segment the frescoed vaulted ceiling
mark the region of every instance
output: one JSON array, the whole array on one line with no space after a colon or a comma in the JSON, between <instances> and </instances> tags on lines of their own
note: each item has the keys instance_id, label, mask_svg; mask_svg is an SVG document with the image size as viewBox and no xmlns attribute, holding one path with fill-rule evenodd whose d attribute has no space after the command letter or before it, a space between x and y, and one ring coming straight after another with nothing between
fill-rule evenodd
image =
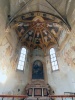
<instances>
[{"instance_id":1,"label":"frescoed vaulted ceiling","mask_svg":"<svg viewBox=\"0 0 75 100\"><path fill-rule=\"evenodd\" d=\"M64 16L66 12L66 6L68 1L66 0L62 0L64 1L60 0L31 0L30 1L24 0L20 0L18 1L19 3L21 8L20 8L14 16L10 19L9 24L11 24L12 28L14 28L17 34L19 39L19 43L21 42L23 46L25 45L26 47L30 49L34 49L39 48L44 50L51 47L52 46L56 44L58 45L58 43L59 37L62 31L66 29L70 29L70 26L67 21L65 16ZM63 8L60 6L63 5ZM60 4L59 6L57 5ZM12 0L11 1L12 3ZM15 3L14 4L15 6Z\"/></svg>"}]
</instances>

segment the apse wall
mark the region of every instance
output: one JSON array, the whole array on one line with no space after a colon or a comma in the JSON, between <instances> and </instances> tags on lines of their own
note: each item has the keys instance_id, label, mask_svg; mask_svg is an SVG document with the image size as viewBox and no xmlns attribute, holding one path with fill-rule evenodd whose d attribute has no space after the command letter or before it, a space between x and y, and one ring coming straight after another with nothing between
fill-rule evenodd
<instances>
[{"instance_id":1,"label":"apse wall","mask_svg":"<svg viewBox=\"0 0 75 100\"><path fill-rule=\"evenodd\" d=\"M64 31L64 35L61 35L60 38L59 42L61 42L58 48L55 48L56 52L57 59L58 63L59 69L58 71L52 71L51 69L50 56L46 56L46 65L47 69L48 81L49 84L53 89L56 95L57 94L64 94L64 92L75 92L75 30L74 32L75 27L74 25L72 31L67 34L67 32L65 33Z\"/></svg>"},{"instance_id":2,"label":"apse wall","mask_svg":"<svg viewBox=\"0 0 75 100\"><path fill-rule=\"evenodd\" d=\"M39 60L40 61L42 62L43 66L44 80L47 84L47 74L46 63L43 50L39 49L34 49L32 52L31 50L29 56L30 54L29 58L30 58L29 64L30 64L29 68L28 81L30 84L32 80L32 70L33 64L34 62Z\"/></svg>"},{"instance_id":3,"label":"apse wall","mask_svg":"<svg viewBox=\"0 0 75 100\"><path fill-rule=\"evenodd\" d=\"M7 17L9 13L10 8L9 3L9 1L7 0L0 0L0 94L22 94L24 90L25 86L27 83L28 66L29 65L25 66L24 71L15 70L17 69L17 67L19 58L21 49L20 46L17 46L17 45L18 41L18 38L14 30L9 27L7 30L6 27L8 21L8 17ZM19 48L18 49L20 50L17 50L17 47Z\"/></svg>"}]
</instances>

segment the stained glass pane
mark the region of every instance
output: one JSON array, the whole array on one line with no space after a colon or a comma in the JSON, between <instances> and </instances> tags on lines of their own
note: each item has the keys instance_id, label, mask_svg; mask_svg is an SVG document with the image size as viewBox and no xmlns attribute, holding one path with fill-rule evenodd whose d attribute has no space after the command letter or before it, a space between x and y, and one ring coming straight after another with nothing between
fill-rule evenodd
<instances>
[{"instance_id":1,"label":"stained glass pane","mask_svg":"<svg viewBox=\"0 0 75 100\"><path fill-rule=\"evenodd\" d=\"M54 70L56 70L54 65L52 68Z\"/></svg>"},{"instance_id":2,"label":"stained glass pane","mask_svg":"<svg viewBox=\"0 0 75 100\"><path fill-rule=\"evenodd\" d=\"M25 58L25 54L21 54L20 56Z\"/></svg>"},{"instance_id":3,"label":"stained glass pane","mask_svg":"<svg viewBox=\"0 0 75 100\"><path fill-rule=\"evenodd\" d=\"M26 53L26 49L24 48L22 48L19 60L18 67L17 69L22 70L23 70L24 66L25 58Z\"/></svg>"},{"instance_id":4,"label":"stained glass pane","mask_svg":"<svg viewBox=\"0 0 75 100\"><path fill-rule=\"evenodd\" d=\"M57 60L56 57L54 48L51 48L50 51L51 60L52 68L53 70L57 70L58 68Z\"/></svg>"},{"instance_id":5,"label":"stained glass pane","mask_svg":"<svg viewBox=\"0 0 75 100\"><path fill-rule=\"evenodd\" d=\"M21 57L20 56L20 61L24 61L23 62L25 61L25 58Z\"/></svg>"},{"instance_id":6,"label":"stained glass pane","mask_svg":"<svg viewBox=\"0 0 75 100\"><path fill-rule=\"evenodd\" d=\"M22 54L26 54L26 49L24 48L22 48L21 52Z\"/></svg>"},{"instance_id":7,"label":"stained glass pane","mask_svg":"<svg viewBox=\"0 0 75 100\"><path fill-rule=\"evenodd\" d=\"M54 48L51 48L50 50L50 54L54 54L55 52Z\"/></svg>"}]
</instances>

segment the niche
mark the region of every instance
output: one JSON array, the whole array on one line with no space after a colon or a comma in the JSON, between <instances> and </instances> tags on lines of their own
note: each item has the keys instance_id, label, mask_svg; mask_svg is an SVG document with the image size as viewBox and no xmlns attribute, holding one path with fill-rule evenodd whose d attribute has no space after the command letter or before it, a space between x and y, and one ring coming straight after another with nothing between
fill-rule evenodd
<instances>
[{"instance_id":1,"label":"niche","mask_svg":"<svg viewBox=\"0 0 75 100\"><path fill-rule=\"evenodd\" d=\"M32 79L44 79L43 66L42 62L39 60L35 60L37 61L34 61L32 68Z\"/></svg>"}]
</instances>

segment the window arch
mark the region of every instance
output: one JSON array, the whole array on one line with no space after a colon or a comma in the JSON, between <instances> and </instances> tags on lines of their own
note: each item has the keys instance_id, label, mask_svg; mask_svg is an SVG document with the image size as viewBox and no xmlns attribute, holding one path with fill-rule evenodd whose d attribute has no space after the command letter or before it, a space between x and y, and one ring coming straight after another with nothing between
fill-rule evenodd
<instances>
[{"instance_id":1,"label":"window arch","mask_svg":"<svg viewBox=\"0 0 75 100\"><path fill-rule=\"evenodd\" d=\"M50 56L51 60L52 70L54 71L59 69L58 66L58 65L55 52L54 48L51 48L50 51Z\"/></svg>"},{"instance_id":2,"label":"window arch","mask_svg":"<svg viewBox=\"0 0 75 100\"><path fill-rule=\"evenodd\" d=\"M25 58L26 54L26 48L23 48L22 47L20 56L17 69L22 70L24 69Z\"/></svg>"}]
</instances>

